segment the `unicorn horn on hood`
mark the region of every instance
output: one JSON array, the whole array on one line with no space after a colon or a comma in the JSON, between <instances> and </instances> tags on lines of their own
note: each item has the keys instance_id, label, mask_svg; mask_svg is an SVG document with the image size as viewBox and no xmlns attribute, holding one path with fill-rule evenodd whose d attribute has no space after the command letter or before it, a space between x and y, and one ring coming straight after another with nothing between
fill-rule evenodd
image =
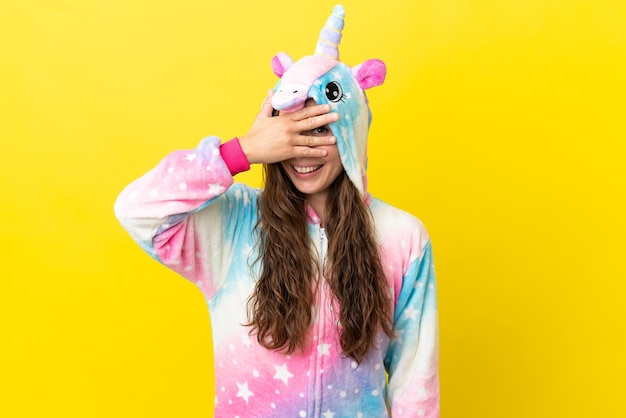
<instances>
[{"instance_id":1,"label":"unicorn horn on hood","mask_svg":"<svg viewBox=\"0 0 626 418\"><path fill-rule=\"evenodd\" d=\"M329 58L338 61L340 60L338 47L342 37L342 32L344 25L345 12L343 6L339 5L336 5L333 10L324 27L321 31L316 47L314 55Z\"/></svg>"}]
</instances>

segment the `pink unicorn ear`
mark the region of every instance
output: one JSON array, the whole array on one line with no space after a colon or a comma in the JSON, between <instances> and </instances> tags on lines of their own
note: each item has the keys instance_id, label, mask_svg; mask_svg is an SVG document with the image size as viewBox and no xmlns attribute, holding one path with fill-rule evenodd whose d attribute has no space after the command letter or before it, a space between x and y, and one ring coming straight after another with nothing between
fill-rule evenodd
<instances>
[{"instance_id":1,"label":"pink unicorn ear","mask_svg":"<svg viewBox=\"0 0 626 418\"><path fill-rule=\"evenodd\" d=\"M271 62L272 70L277 77L282 78L283 74L288 70L288 68L292 66L294 62L290 56L280 51L276 56L274 56Z\"/></svg>"},{"instance_id":2,"label":"pink unicorn ear","mask_svg":"<svg viewBox=\"0 0 626 418\"><path fill-rule=\"evenodd\" d=\"M381 85L383 84L386 74L386 66L383 61L376 59L371 59L352 67L352 72L360 87L364 90Z\"/></svg>"}]
</instances>

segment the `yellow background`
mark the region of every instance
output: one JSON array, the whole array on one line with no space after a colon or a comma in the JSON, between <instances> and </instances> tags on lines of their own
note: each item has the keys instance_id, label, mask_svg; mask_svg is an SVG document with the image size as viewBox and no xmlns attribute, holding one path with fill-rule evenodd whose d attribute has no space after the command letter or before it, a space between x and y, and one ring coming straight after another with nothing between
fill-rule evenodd
<instances>
[{"instance_id":1,"label":"yellow background","mask_svg":"<svg viewBox=\"0 0 626 418\"><path fill-rule=\"evenodd\" d=\"M346 28L341 50L343 60L352 66L369 58L381 58L389 65L387 82L369 93L374 117L370 140L370 190L377 196L422 218L434 239L439 285L441 344L442 415L449 418L568 417L626 417L625 251L626 227L624 216L626 109L626 3L622 0L346 0ZM296 58L312 53L317 36L335 1L239 1L5 0L0 6L0 234L0 417L210 417L213 399L211 344L207 308L198 290L142 253L115 221L111 207L118 192L172 149L191 148L210 133L226 138L245 134L265 94L276 81L268 62L281 49ZM258 169L238 177L258 186Z\"/></svg>"}]
</instances>

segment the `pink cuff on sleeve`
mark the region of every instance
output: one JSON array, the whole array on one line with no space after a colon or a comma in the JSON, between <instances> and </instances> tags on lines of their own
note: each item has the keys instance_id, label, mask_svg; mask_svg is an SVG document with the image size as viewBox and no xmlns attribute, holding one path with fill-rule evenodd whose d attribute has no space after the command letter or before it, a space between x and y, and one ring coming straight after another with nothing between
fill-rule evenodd
<instances>
[{"instance_id":1,"label":"pink cuff on sleeve","mask_svg":"<svg viewBox=\"0 0 626 418\"><path fill-rule=\"evenodd\" d=\"M234 138L220 145L220 153L232 176L250 169L249 163L240 145L238 138Z\"/></svg>"}]
</instances>

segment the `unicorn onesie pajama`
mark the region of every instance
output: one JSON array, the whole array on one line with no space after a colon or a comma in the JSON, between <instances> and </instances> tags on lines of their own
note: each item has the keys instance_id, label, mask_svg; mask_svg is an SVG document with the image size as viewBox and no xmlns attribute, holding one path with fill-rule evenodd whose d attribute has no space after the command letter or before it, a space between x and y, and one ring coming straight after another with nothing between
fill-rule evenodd
<instances>
[{"instance_id":1,"label":"unicorn onesie pajama","mask_svg":"<svg viewBox=\"0 0 626 418\"><path fill-rule=\"evenodd\" d=\"M366 145L371 116L364 90L382 84L386 70L381 60L369 60L351 68L340 61L338 51L344 15L343 7L337 5L322 31L314 54L295 62L281 52L272 61L273 72L280 78L272 102L273 108L287 112L301 108L308 97L320 104L327 103L341 116L339 121L330 124L345 172L364 198L373 218L380 255L392 300L393 338L380 331L377 343L359 364L341 352L339 329L324 276L319 278L322 290L313 305L314 318L308 332L306 349L288 355L262 347L248 327L247 303L259 272L256 225L258 198L264 191L233 182L233 176L249 167L236 138L224 143L217 137L204 138L196 149L171 152L153 169L126 187L115 202L115 213L122 225L148 254L195 284L203 294L208 304L213 331L215 376L215 417L310 417L338 418L347 417L439 417L438 336L436 291L431 242L425 229L418 219L373 197L367 192L366 171ZM326 250L326 237L317 214L307 205L307 227L311 243L322 258Z\"/></svg>"}]
</instances>

